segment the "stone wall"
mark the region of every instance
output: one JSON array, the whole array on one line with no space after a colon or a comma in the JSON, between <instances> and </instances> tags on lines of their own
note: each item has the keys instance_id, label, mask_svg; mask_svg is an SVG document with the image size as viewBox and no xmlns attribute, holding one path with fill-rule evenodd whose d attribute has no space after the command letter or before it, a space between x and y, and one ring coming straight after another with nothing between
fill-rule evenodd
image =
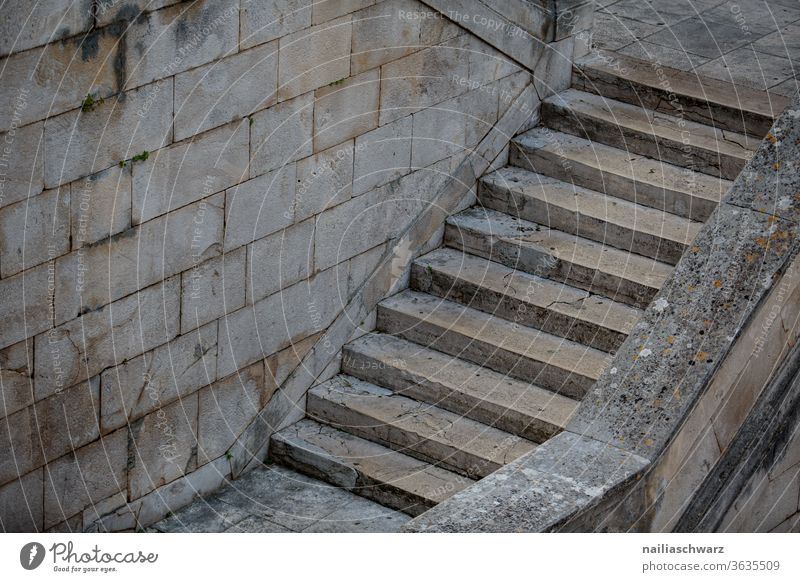
<instances>
[{"instance_id":1,"label":"stone wall","mask_svg":"<svg viewBox=\"0 0 800 582\"><path fill-rule=\"evenodd\" d=\"M404 283L410 258L437 244L444 215L473 202L471 190L483 169L505 162L508 141L520 125L536 123L539 98L568 85L576 25L585 23L585 10L559 18L555 2L460 2L459 12L447 14L415 0L197 0L52 0L5 9L0 25L0 232L0 525L3 530L122 530L145 526L264 459L270 433L302 416L307 387L337 372L340 345L371 327L375 302ZM514 51L522 42L532 53L522 60Z\"/></svg>"}]
</instances>

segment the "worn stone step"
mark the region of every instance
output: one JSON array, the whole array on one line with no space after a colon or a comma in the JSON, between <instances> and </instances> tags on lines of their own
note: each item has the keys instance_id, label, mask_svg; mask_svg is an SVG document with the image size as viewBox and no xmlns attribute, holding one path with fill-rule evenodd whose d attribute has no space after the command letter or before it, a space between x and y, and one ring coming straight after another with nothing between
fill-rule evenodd
<instances>
[{"instance_id":1,"label":"worn stone step","mask_svg":"<svg viewBox=\"0 0 800 582\"><path fill-rule=\"evenodd\" d=\"M340 375L312 389L307 394L307 416L313 419L427 462L469 477L484 477L509 462L534 449L536 445L530 441L434 406L399 395L389 390L350 376Z\"/></svg>"},{"instance_id":2,"label":"worn stone step","mask_svg":"<svg viewBox=\"0 0 800 582\"><path fill-rule=\"evenodd\" d=\"M535 276L486 259L449 248L440 248L416 260L412 266L411 288L445 298L523 325L530 326L561 337L608 352L613 352L620 346L642 314L641 310L563 283Z\"/></svg>"},{"instance_id":3,"label":"worn stone step","mask_svg":"<svg viewBox=\"0 0 800 582\"><path fill-rule=\"evenodd\" d=\"M478 197L483 206L568 233L675 265L702 227L701 223L581 187L515 167L504 167L482 178Z\"/></svg>"},{"instance_id":4,"label":"worn stone step","mask_svg":"<svg viewBox=\"0 0 800 582\"><path fill-rule=\"evenodd\" d=\"M543 442L563 430L578 404L575 400L561 396L527 382L521 381L474 364L390 335L382 334L368 334L344 346L342 368L343 373L386 387L402 395L428 403L538 443Z\"/></svg>"},{"instance_id":5,"label":"worn stone step","mask_svg":"<svg viewBox=\"0 0 800 582\"><path fill-rule=\"evenodd\" d=\"M512 268L556 281L565 282L576 287L640 308L646 307L672 272L670 265L639 255L627 252L489 209L474 207L446 219L445 243L449 246L505 265Z\"/></svg>"},{"instance_id":6,"label":"worn stone step","mask_svg":"<svg viewBox=\"0 0 800 582\"><path fill-rule=\"evenodd\" d=\"M611 51L595 51L578 61L573 66L572 87L578 89L671 115L679 116L685 119L740 133L746 133L760 139L764 138L778 114L785 108L790 100L786 97L698 75L693 72L681 71Z\"/></svg>"},{"instance_id":7,"label":"worn stone step","mask_svg":"<svg viewBox=\"0 0 800 582\"><path fill-rule=\"evenodd\" d=\"M610 358L608 353L461 305L428 294L406 291L380 302L378 309L378 329L511 376L535 384L564 396L579 399L583 397L599 376Z\"/></svg>"},{"instance_id":8,"label":"worn stone step","mask_svg":"<svg viewBox=\"0 0 800 582\"><path fill-rule=\"evenodd\" d=\"M731 180L735 178L758 145L759 141L742 134L705 125L600 96L570 88L545 100L542 104L542 122L550 128L623 149L632 153L644 155L696 171Z\"/></svg>"},{"instance_id":9,"label":"worn stone step","mask_svg":"<svg viewBox=\"0 0 800 582\"><path fill-rule=\"evenodd\" d=\"M353 492L387 506L415 517L473 483L471 479L403 454L359 437L316 422L310 419L304 419L272 435L269 458L279 463Z\"/></svg>"},{"instance_id":10,"label":"worn stone step","mask_svg":"<svg viewBox=\"0 0 800 582\"><path fill-rule=\"evenodd\" d=\"M722 179L643 156L544 127L538 127L514 138L511 145L510 164L646 206L698 221L706 221L732 183Z\"/></svg>"}]
</instances>

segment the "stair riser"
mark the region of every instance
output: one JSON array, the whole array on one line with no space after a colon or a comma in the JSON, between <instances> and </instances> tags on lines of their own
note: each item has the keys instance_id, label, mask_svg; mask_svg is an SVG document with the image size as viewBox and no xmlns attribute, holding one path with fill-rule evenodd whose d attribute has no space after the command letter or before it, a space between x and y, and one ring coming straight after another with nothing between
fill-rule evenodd
<instances>
[{"instance_id":1,"label":"stair riser","mask_svg":"<svg viewBox=\"0 0 800 582\"><path fill-rule=\"evenodd\" d=\"M471 478L481 478L500 468L503 464L502 459L494 460L480 458L468 452L446 444L432 441L393 425L388 424L333 401L323 398L310 391L307 397L307 415L316 421L382 445L410 456Z\"/></svg>"},{"instance_id":2,"label":"stair riser","mask_svg":"<svg viewBox=\"0 0 800 582\"><path fill-rule=\"evenodd\" d=\"M690 96L677 94L668 89L658 88L638 83L629 79L623 79L606 72L587 67L573 70L572 87L584 91L601 95L607 98L621 101L671 115L679 116L687 120L712 125L718 128L751 135L759 139L763 138L772 126L773 120L768 117L754 113L733 108Z\"/></svg>"},{"instance_id":3,"label":"stair riser","mask_svg":"<svg viewBox=\"0 0 800 582\"><path fill-rule=\"evenodd\" d=\"M378 305L378 329L410 341L424 345L441 352L458 357L518 379L530 382L564 396L581 400L593 384L595 379L580 375L550 364L534 360L520 354L503 349L473 337L468 337L451 329L445 329L437 325L396 312Z\"/></svg>"},{"instance_id":4,"label":"stair riser","mask_svg":"<svg viewBox=\"0 0 800 582\"><path fill-rule=\"evenodd\" d=\"M587 267L554 257L546 252L523 247L504 239L491 239L480 234L469 232L449 224L445 228L445 244L453 248L495 261L509 267L555 281L564 282L579 288L603 295L617 301L643 309L649 304L658 290L635 281L625 279Z\"/></svg>"},{"instance_id":5,"label":"stair riser","mask_svg":"<svg viewBox=\"0 0 800 582\"><path fill-rule=\"evenodd\" d=\"M330 456L317 454L316 452L304 449L274 436L270 444L270 458L276 462L310 476L339 487L345 488L361 496L377 502L384 506L404 512L412 516L416 516L436 505L432 500L397 488L388 483L379 483L359 472L356 468Z\"/></svg>"},{"instance_id":6,"label":"stair riser","mask_svg":"<svg viewBox=\"0 0 800 582\"><path fill-rule=\"evenodd\" d=\"M428 403L538 443L540 443L561 432L562 428L554 424L523 414L516 410L477 398L465 393L455 391L438 382L399 367L387 365L383 362L369 356L345 347L343 354L342 372L393 390L404 396Z\"/></svg>"},{"instance_id":7,"label":"stair riser","mask_svg":"<svg viewBox=\"0 0 800 582\"><path fill-rule=\"evenodd\" d=\"M736 178L745 164L745 160L726 154L655 136L651 134L623 127L588 116L578 114L553 102L545 101L542 105L542 121L549 128L650 157L717 177L732 180Z\"/></svg>"},{"instance_id":8,"label":"stair riser","mask_svg":"<svg viewBox=\"0 0 800 582\"><path fill-rule=\"evenodd\" d=\"M638 231L619 224L615 224L591 217L551 204L546 201L522 196L509 190L481 182L479 190L479 198L483 206L517 217L620 249L656 259L669 264L676 265L688 245Z\"/></svg>"},{"instance_id":9,"label":"stair riser","mask_svg":"<svg viewBox=\"0 0 800 582\"><path fill-rule=\"evenodd\" d=\"M682 217L705 222L718 204L706 199L692 196L686 193L638 181L572 160L568 160L550 151L539 149L526 148L520 144L512 142L510 152L510 164L599 192L603 192L626 200L675 214Z\"/></svg>"},{"instance_id":10,"label":"stair riser","mask_svg":"<svg viewBox=\"0 0 800 582\"><path fill-rule=\"evenodd\" d=\"M411 276L411 287L416 290L442 297L526 326L533 327L552 334L561 337L608 352L613 352L620 346L626 337L623 333L525 302L510 294L502 294L453 277L447 274L435 270L431 272L420 265L413 264ZM536 288L533 286L526 290L516 290L522 297L526 293L536 293Z\"/></svg>"}]
</instances>

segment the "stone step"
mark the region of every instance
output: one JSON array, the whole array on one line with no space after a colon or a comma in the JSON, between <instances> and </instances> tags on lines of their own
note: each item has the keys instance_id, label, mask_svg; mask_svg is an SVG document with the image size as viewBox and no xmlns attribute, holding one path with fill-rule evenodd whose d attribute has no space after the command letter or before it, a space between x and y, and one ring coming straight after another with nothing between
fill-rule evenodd
<instances>
[{"instance_id":1,"label":"stone step","mask_svg":"<svg viewBox=\"0 0 800 582\"><path fill-rule=\"evenodd\" d=\"M609 51L597 51L575 62L571 87L671 115L679 116L684 119L739 133L746 133L760 140L765 137L777 115L788 105L789 98L710 78L699 76L695 73L659 66L650 62Z\"/></svg>"},{"instance_id":2,"label":"stone step","mask_svg":"<svg viewBox=\"0 0 800 582\"><path fill-rule=\"evenodd\" d=\"M617 248L675 265L699 232L701 223L581 187L515 167L505 167L481 179L478 199L485 207Z\"/></svg>"},{"instance_id":3,"label":"stone step","mask_svg":"<svg viewBox=\"0 0 800 582\"><path fill-rule=\"evenodd\" d=\"M608 352L613 352L620 346L642 314L641 310L565 284L526 273L486 259L448 248L440 248L416 260L412 266L411 288L469 306L505 319Z\"/></svg>"},{"instance_id":4,"label":"stone step","mask_svg":"<svg viewBox=\"0 0 800 582\"><path fill-rule=\"evenodd\" d=\"M439 407L538 443L542 442L562 431L578 404L575 400L558 395L529 383L518 380L471 363L393 336L382 334L368 334L344 346L342 372L390 389L401 395Z\"/></svg>"},{"instance_id":5,"label":"stone step","mask_svg":"<svg viewBox=\"0 0 800 582\"><path fill-rule=\"evenodd\" d=\"M706 221L732 183L728 181L616 148L543 127L538 127L514 138L511 145L510 161L513 165L623 199L697 221Z\"/></svg>"},{"instance_id":6,"label":"stone step","mask_svg":"<svg viewBox=\"0 0 800 582\"><path fill-rule=\"evenodd\" d=\"M391 508L416 516L472 484L470 479L329 426L320 424L309 419L304 419L272 435L270 446L270 459L316 478L346 489Z\"/></svg>"},{"instance_id":7,"label":"stone step","mask_svg":"<svg viewBox=\"0 0 800 582\"><path fill-rule=\"evenodd\" d=\"M627 252L489 209L474 207L446 219L445 243L449 246L537 276L561 282L643 309L652 299L672 272L672 266L637 254Z\"/></svg>"},{"instance_id":8,"label":"stone step","mask_svg":"<svg viewBox=\"0 0 800 582\"><path fill-rule=\"evenodd\" d=\"M663 161L715 176L731 180L735 178L760 142L739 133L720 129L649 110L633 105L570 88L545 100L542 104L542 122L550 128Z\"/></svg>"},{"instance_id":9,"label":"stone step","mask_svg":"<svg viewBox=\"0 0 800 582\"><path fill-rule=\"evenodd\" d=\"M410 291L405 291L381 302L378 307L377 329L405 339L537 385L567 397L581 399L596 381L610 358L608 353L528 327L455 303L427 294Z\"/></svg>"},{"instance_id":10,"label":"stone step","mask_svg":"<svg viewBox=\"0 0 800 582\"><path fill-rule=\"evenodd\" d=\"M483 477L535 448L535 444L530 441L434 406L399 395L389 390L350 376L338 375L329 381L311 389L307 396L307 414L309 418L382 445L407 455L469 477Z\"/></svg>"}]
</instances>

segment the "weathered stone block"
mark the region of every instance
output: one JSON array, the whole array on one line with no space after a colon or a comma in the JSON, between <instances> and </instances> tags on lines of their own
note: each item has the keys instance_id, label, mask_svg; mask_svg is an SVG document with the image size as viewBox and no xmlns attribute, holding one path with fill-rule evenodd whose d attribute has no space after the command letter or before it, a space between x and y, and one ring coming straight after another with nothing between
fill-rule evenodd
<instances>
[{"instance_id":1,"label":"weathered stone block","mask_svg":"<svg viewBox=\"0 0 800 582\"><path fill-rule=\"evenodd\" d=\"M220 254L223 231L223 194L218 194L133 228L106 242L79 250L56 260L56 298L55 305L56 325L70 320L87 310L96 309L172 275L179 273Z\"/></svg>"},{"instance_id":2,"label":"weathered stone block","mask_svg":"<svg viewBox=\"0 0 800 582\"><path fill-rule=\"evenodd\" d=\"M125 35L126 53L126 87L135 87L168 77L215 60L236 51L239 31L239 4L201 0L186 6L176 6L144 14L141 21L134 21L129 27Z\"/></svg>"},{"instance_id":3,"label":"weathered stone block","mask_svg":"<svg viewBox=\"0 0 800 582\"><path fill-rule=\"evenodd\" d=\"M417 168L422 168L462 151L465 143L465 133L467 123L476 121L471 119L465 119L465 113L456 107L456 101L425 109L413 115L413 140L411 166Z\"/></svg>"},{"instance_id":4,"label":"weathered stone block","mask_svg":"<svg viewBox=\"0 0 800 582\"><path fill-rule=\"evenodd\" d=\"M562 40L548 44L533 73L535 88L540 99L544 99L569 88L571 84L573 53L575 38L569 37Z\"/></svg>"},{"instance_id":5,"label":"weathered stone block","mask_svg":"<svg viewBox=\"0 0 800 582\"><path fill-rule=\"evenodd\" d=\"M217 348L217 323L212 323L180 336L170 342L103 372L101 378L101 432L107 433L171 403L178 398L184 397L213 382L216 378Z\"/></svg>"},{"instance_id":6,"label":"weathered stone block","mask_svg":"<svg viewBox=\"0 0 800 582\"><path fill-rule=\"evenodd\" d=\"M139 224L200 199L221 191L245 179L248 173L249 123L244 119L197 136L188 141L173 145L156 152L145 161L134 165L133 172L133 224Z\"/></svg>"},{"instance_id":7,"label":"weathered stone block","mask_svg":"<svg viewBox=\"0 0 800 582\"><path fill-rule=\"evenodd\" d=\"M233 55L179 75L175 79L175 139L180 140L243 117L274 104L277 98L278 42L272 42L244 52Z\"/></svg>"},{"instance_id":8,"label":"weathered stone block","mask_svg":"<svg viewBox=\"0 0 800 582\"><path fill-rule=\"evenodd\" d=\"M126 489L127 484L125 476L128 456L128 430L125 428L117 431L60 458L46 466L45 471L44 506L45 528L49 528L65 519L83 511L85 507L98 503L113 494Z\"/></svg>"},{"instance_id":9,"label":"weathered stone block","mask_svg":"<svg viewBox=\"0 0 800 582\"><path fill-rule=\"evenodd\" d=\"M218 376L223 377L257 360L275 353L325 329L333 320L342 307L336 284L336 269L329 269L308 280L303 280L296 284L229 315L220 321L220 357L218 363Z\"/></svg>"},{"instance_id":10,"label":"weathered stone block","mask_svg":"<svg viewBox=\"0 0 800 582\"><path fill-rule=\"evenodd\" d=\"M0 418L3 418L28 406L33 403L32 369L33 365L33 343L22 341L0 351Z\"/></svg>"},{"instance_id":11,"label":"weathered stone block","mask_svg":"<svg viewBox=\"0 0 800 582\"><path fill-rule=\"evenodd\" d=\"M98 26L105 26L110 23L118 21L129 21L139 17L143 13L149 12L176 4L183 0L126 0L124 3L119 0L97 0L96 17Z\"/></svg>"},{"instance_id":12,"label":"weathered stone block","mask_svg":"<svg viewBox=\"0 0 800 582\"><path fill-rule=\"evenodd\" d=\"M76 35L86 31L91 27L91 0L81 0L65 2L64 0L46 0L32 3L22 2L6 6L0 19L0 56L18 52L66 37Z\"/></svg>"},{"instance_id":13,"label":"weathered stone block","mask_svg":"<svg viewBox=\"0 0 800 582\"><path fill-rule=\"evenodd\" d=\"M312 154L312 147L314 95L309 93L294 99L271 107L252 116L250 148L250 176L255 177Z\"/></svg>"},{"instance_id":14,"label":"weathered stone block","mask_svg":"<svg viewBox=\"0 0 800 582\"><path fill-rule=\"evenodd\" d=\"M61 255L69 250L70 222L69 214L70 198L70 187L65 187L48 191L0 210L0 276L7 277L40 264Z\"/></svg>"},{"instance_id":15,"label":"weathered stone block","mask_svg":"<svg viewBox=\"0 0 800 582\"><path fill-rule=\"evenodd\" d=\"M295 220L299 221L322 212L325 208L330 208L349 200L352 194L354 141L349 141L299 161L297 165L297 185L295 207Z\"/></svg>"},{"instance_id":16,"label":"weathered stone block","mask_svg":"<svg viewBox=\"0 0 800 582\"><path fill-rule=\"evenodd\" d=\"M129 499L135 500L163 485L194 471L197 465L197 442L196 438L197 418L197 393L195 392L146 416L130 426L131 439L129 453L133 461L128 467Z\"/></svg>"},{"instance_id":17,"label":"weathered stone block","mask_svg":"<svg viewBox=\"0 0 800 582\"><path fill-rule=\"evenodd\" d=\"M355 144L353 195L362 194L411 172L412 130L412 116L407 116L357 137Z\"/></svg>"},{"instance_id":18,"label":"weathered stone block","mask_svg":"<svg viewBox=\"0 0 800 582\"><path fill-rule=\"evenodd\" d=\"M50 188L96 172L146 151L156 150L172 140L172 79L161 82L161 89L157 90L155 85L143 87L106 100L92 111L84 112L79 109L47 120L44 129L45 187Z\"/></svg>"},{"instance_id":19,"label":"weathered stone block","mask_svg":"<svg viewBox=\"0 0 800 582\"><path fill-rule=\"evenodd\" d=\"M256 241L250 245L248 255L247 283L248 305L256 302L309 276L312 268L314 235L314 220L310 219Z\"/></svg>"},{"instance_id":20,"label":"weathered stone block","mask_svg":"<svg viewBox=\"0 0 800 582\"><path fill-rule=\"evenodd\" d=\"M0 150L0 208L23 200L31 196L35 196L41 192L44 184L43 169L44 154L40 151L44 125L40 123L35 123L21 128L12 127L9 131L0 134L0 143L4 144Z\"/></svg>"},{"instance_id":21,"label":"weathered stone block","mask_svg":"<svg viewBox=\"0 0 800 582\"><path fill-rule=\"evenodd\" d=\"M204 464L222 456L230 449L239 436L266 404L273 393L266 381L263 362L259 362L229 376L202 390L198 395L199 400L198 421L198 464Z\"/></svg>"},{"instance_id":22,"label":"weathered stone block","mask_svg":"<svg viewBox=\"0 0 800 582\"><path fill-rule=\"evenodd\" d=\"M590 30L592 27L596 2L592 0L583 0L564 2L561 6L562 0L560 0L555 20L555 41L564 39L580 31Z\"/></svg>"},{"instance_id":23,"label":"weathered stone block","mask_svg":"<svg viewBox=\"0 0 800 582\"><path fill-rule=\"evenodd\" d=\"M314 3L312 13L312 24L320 24L341 16L375 4L377 0L323 0Z\"/></svg>"},{"instance_id":24,"label":"weathered stone block","mask_svg":"<svg viewBox=\"0 0 800 582\"><path fill-rule=\"evenodd\" d=\"M314 108L314 152L324 150L377 127L379 114L380 74L379 68L349 78L342 82L318 89L315 94L316 100Z\"/></svg>"},{"instance_id":25,"label":"weathered stone block","mask_svg":"<svg viewBox=\"0 0 800 582\"><path fill-rule=\"evenodd\" d=\"M279 80L278 95L280 100L286 100L350 76L351 16L344 17L299 31L281 38L279 58Z\"/></svg>"},{"instance_id":26,"label":"weathered stone block","mask_svg":"<svg viewBox=\"0 0 800 582\"><path fill-rule=\"evenodd\" d=\"M268 2L246 2L242 5L240 15L240 47L245 48L251 47L281 37L310 26L312 19L312 0L275 0Z\"/></svg>"},{"instance_id":27,"label":"weathered stone block","mask_svg":"<svg viewBox=\"0 0 800 582\"><path fill-rule=\"evenodd\" d=\"M52 327L53 316L52 309L52 295L48 291L48 285L52 283L54 272L49 265L42 265L0 281L0 321L4 322L0 330L0 348L8 346Z\"/></svg>"},{"instance_id":28,"label":"weathered stone block","mask_svg":"<svg viewBox=\"0 0 800 582\"><path fill-rule=\"evenodd\" d=\"M246 247L240 248L194 266L189 271L185 271L182 276L181 334L243 307L245 302Z\"/></svg>"},{"instance_id":29,"label":"weathered stone block","mask_svg":"<svg viewBox=\"0 0 800 582\"><path fill-rule=\"evenodd\" d=\"M0 528L4 532L24 532L29 533L43 530L43 469L38 469L17 480L12 481L0 487Z\"/></svg>"},{"instance_id":30,"label":"weathered stone block","mask_svg":"<svg viewBox=\"0 0 800 582\"><path fill-rule=\"evenodd\" d=\"M273 233L293 223L294 219L295 192L296 186L296 165L292 163L278 169L252 179L226 191L226 223L224 245L225 252Z\"/></svg>"},{"instance_id":31,"label":"weathered stone block","mask_svg":"<svg viewBox=\"0 0 800 582\"><path fill-rule=\"evenodd\" d=\"M351 74L356 74L379 67L384 64L420 50L420 38L422 23L437 17L435 13L414 0L386 0L353 14L353 29L351 67Z\"/></svg>"},{"instance_id":32,"label":"weathered stone block","mask_svg":"<svg viewBox=\"0 0 800 582\"><path fill-rule=\"evenodd\" d=\"M99 310L90 312L35 338L35 391L37 399L53 393L58 389L75 384L88 376L94 376L106 368L167 342L177 335L179 327L180 301L180 282L178 276L110 304Z\"/></svg>"},{"instance_id":33,"label":"weathered stone block","mask_svg":"<svg viewBox=\"0 0 800 582\"><path fill-rule=\"evenodd\" d=\"M131 225L131 173L129 169L116 166L72 183L70 194L72 245L73 250L104 239L127 230Z\"/></svg>"}]
</instances>

